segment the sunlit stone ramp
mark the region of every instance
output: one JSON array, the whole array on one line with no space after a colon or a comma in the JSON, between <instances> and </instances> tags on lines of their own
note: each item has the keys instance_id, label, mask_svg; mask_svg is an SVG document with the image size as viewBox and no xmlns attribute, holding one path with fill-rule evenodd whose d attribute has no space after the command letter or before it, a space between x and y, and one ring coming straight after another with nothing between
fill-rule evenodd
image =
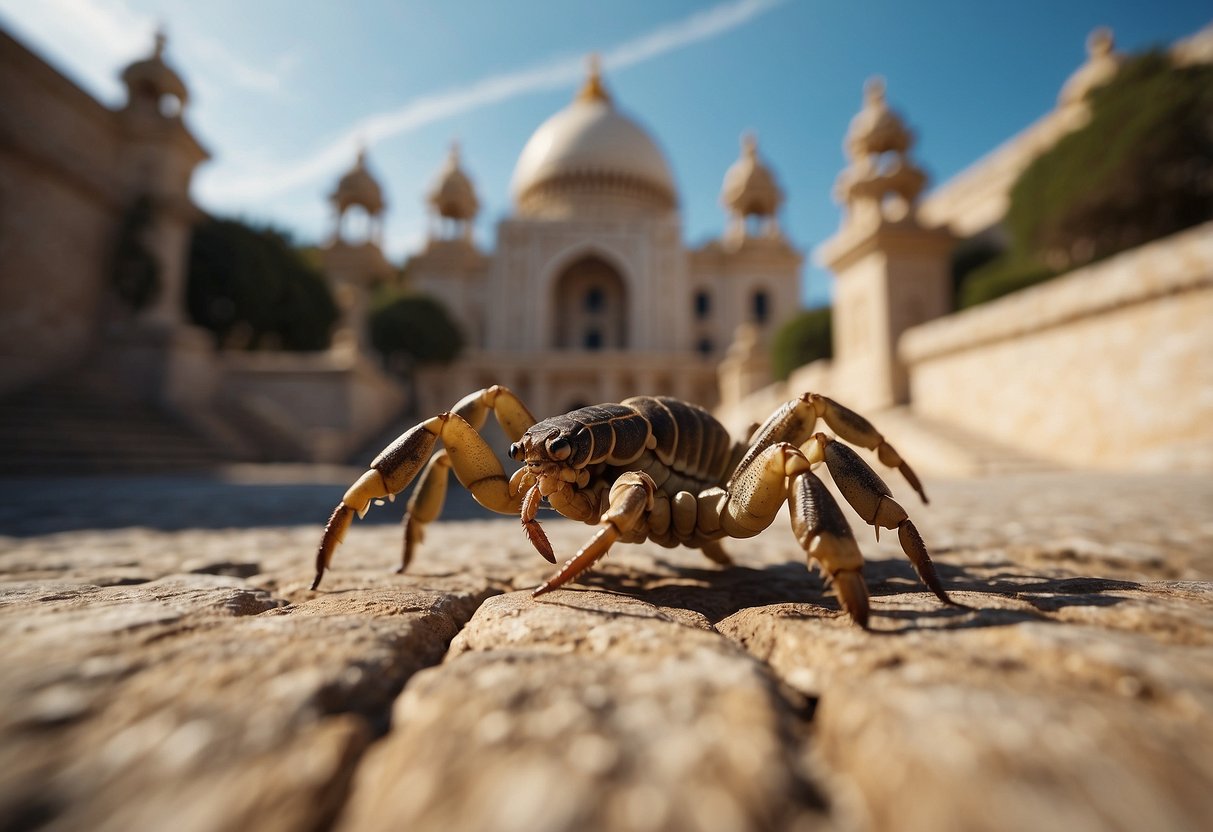
<instances>
[{"instance_id":1,"label":"sunlit stone ramp","mask_svg":"<svg viewBox=\"0 0 1213 832\"><path fill-rule=\"evenodd\" d=\"M895 543L860 534L873 596L873 632L854 628L803 564L784 521L759 538L730 546L739 565L722 571L693 552L620 546L582 583L534 602L524 590L549 573L512 520L435 524L411 576L390 574L400 545L396 526L355 525L320 593L306 591L318 527L160 531L135 528L0 538L0 828L70 830L784 830L1199 830L1213 812L1213 477L1099 479L1070 473L971 481L929 482L933 505L912 509L946 582L973 611L944 607L918 584ZM549 521L552 541L563 554L585 539L586 527Z\"/></svg>"}]
</instances>

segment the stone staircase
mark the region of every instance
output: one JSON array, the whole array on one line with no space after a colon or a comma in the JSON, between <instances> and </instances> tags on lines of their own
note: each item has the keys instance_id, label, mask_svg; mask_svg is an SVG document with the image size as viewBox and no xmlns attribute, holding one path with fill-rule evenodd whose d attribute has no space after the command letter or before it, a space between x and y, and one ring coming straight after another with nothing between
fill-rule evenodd
<instances>
[{"instance_id":1,"label":"stone staircase","mask_svg":"<svg viewBox=\"0 0 1213 832\"><path fill-rule=\"evenodd\" d=\"M1035 457L1025 450L1005 445L962 429L917 415L907 405L872 414L871 418L878 428L916 470L943 476L986 477L1053 472L1063 469L1058 464Z\"/></svg>"},{"instance_id":2,"label":"stone staircase","mask_svg":"<svg viewBox=\"0 0 1213 832\"><path fill-rule=\"evenodd\" d=\"M97 371L79 370L48 380L0 400L0 476L41 474L60 476L73 474L167 472L204 470L224 461L224 455L171 415L142 402L112 383L107 376Z\"/></svg>"}]
</instances>

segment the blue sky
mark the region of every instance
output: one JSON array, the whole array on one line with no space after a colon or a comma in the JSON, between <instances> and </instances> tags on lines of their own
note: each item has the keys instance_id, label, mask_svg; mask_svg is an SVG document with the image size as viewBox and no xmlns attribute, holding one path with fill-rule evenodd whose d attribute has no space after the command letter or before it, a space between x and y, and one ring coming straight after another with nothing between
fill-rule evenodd
<instances>
[{"instance_id":1,"label":"blue sky","mask_svg":"<svg viewBox=\"0 0 1213 832\"><path fill-rule=\"evenodd\" d=\"M725 223L718 197L724 171L737 158L739 135L751 128L789 196L781 219L788 236L808 252L836 230L840 214L829 193L844 162L840 144L869 75L886 77L889 100L920 136L916 156L936 183L961 170L1051 108L1062 83L1083 60L1085 36L1098 24L1113 27L1120 50L1134 51L1190 34L1213 19L1208 2L1025 1L1010 3L787 0L615 0L607 4L527 0L430 3L381 0L343 3L281 0L0 0L0 24L106 103L121 102L121 66L148 53L157 22L169 31L168 59L186 79L194 98L186 119L215 158L196 175L195 196L205 209L290 228L300 241L319 241L330 228L325 196L351 161L359 138L369 141L370 162L390 201L386 233L388 252L398 259L421 243L426 226L423 196L455 137L485 206L476 229L481 244L492 246L496 222L509 212L508 184L518 154L534 128L568 101L579 82L586 53L600 52L614 100L651 130L671 161L681 192L684 235L694 245L720 233ZM829 298L828 276L809 262L805 270L805 298L816 305Z\"/></svg>"}]
</instances>

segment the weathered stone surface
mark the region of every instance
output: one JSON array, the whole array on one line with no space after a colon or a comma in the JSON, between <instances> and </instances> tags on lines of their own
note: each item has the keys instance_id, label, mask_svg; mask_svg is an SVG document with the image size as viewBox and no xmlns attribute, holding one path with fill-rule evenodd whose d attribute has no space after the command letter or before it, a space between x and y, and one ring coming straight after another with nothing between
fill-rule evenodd
<instances>
[{"instance_id":1,"label":"weathered stone surface","mask_svg":"<svg viewBox=\"0 0 1213 832\"><path fill-rule=\"evenodd\" d=\"M524 591L552 573L513 520L435 524L409 576L393 575L401 540L396 524L356 523L318 594L307 591L322 514L310 526L250 527L259 510L255 488L225 497L209 486L199 498L244 527L187 529L189 505L168 504L161 528L90 529L106 500L78 503L70 532L0 538L0 828L101 829L706 829L1203 829L1213 808L1213 478L1038 475L991 481L929 483L930 507L903 499L955 596L975 609L948 608L922 589L893 537L876 543L852 515L873 595L873 633L852 626L804 562L783 517L760 538L728 543L738 565L722 570L695 552L620 545L578 585L533 602ZM3 494L7 517L31 517L56 489L47 483ZM558 555L567 556L592 533L586 526L544 520ZM159 479L147 486L146 507L163 493ZM139 496L134 482L121 492L124 503Z\"/></svg>"},{"instance_id":2,"label":"weathered stone surface","mask_svg":"<svg viewBox=\"0 0 1213 832\"><path fill-rule=\"evenodd\" d=\"M553 830L591 828L648 830L785 828L795 822L824 821L823 805L796 760L800 703L785 697L762 665L718 637L703 618L673 617L642 601L592 591L561 591L538 603L522 592L487 601L453 644L447 662L419 675L396 704L393 733L371 753L358 778L343 829Z\"/></svg>"},{"instance_id":3,"label":"weathered stone surface","mask_svg":"<svg viewBox=\"0 0 1213 832\"><path fill-rule=\"evenodd\" d=\"M412 672L440 660L449 641L491 588L459 580L395 578L391 586L302 598L293 604L233 577L180 574L131 586L102 587L62 582L14 582L5 586L0 614L0 636L5 642L4 674L0 674L0 814L19 828L49 822L53 828L130 829L297 829L324 826L341 805L351 766L374 733L384 731L391 702Z\"/></svg>"}]
</instances>

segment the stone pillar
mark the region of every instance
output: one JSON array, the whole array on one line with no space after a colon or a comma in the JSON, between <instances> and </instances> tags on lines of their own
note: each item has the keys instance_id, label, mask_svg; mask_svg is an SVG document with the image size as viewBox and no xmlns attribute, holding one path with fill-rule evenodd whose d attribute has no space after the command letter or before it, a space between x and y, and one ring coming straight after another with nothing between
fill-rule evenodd
<instances>
[{"instance_id":1,"label":"stone pillar","mask_svg":"<svg viewBox=\"0 0 1213 832\"><path fill-rule=\"evenodd\" d=\"M836 197L844 206L844 220L838 233L819 248L818 257L836 276L833 322L834 359L830 390L852 407L871 411L908 402L908 371L897 355L898 340L905 329L951 312L952 302L950 255L955 240L947 229L924 227L917 217L917 198L926 184L926 176L909 157L915 136L886 104L883 81L872 79L865 87L865 106L852 122L844 146L850 163L837 180Z\"/></svg>"},{"instance_id":2,"label":"stone pillar","mask_svg":"<svg viewBox=\"0 0 1213 832\"><path fill-rule=\"evenodd\" d=\"M848 237L840 234L823 247L823 260L836 277L833 317L833 387L837 396L855 408L872 410L907 403L909 396L907 368L897 355L898 340L906 329L951 312L952 300L950 253L955 241L946 230L924 228L913 222L880 222L865 233Z\"/></svg>"}]
</instances>

